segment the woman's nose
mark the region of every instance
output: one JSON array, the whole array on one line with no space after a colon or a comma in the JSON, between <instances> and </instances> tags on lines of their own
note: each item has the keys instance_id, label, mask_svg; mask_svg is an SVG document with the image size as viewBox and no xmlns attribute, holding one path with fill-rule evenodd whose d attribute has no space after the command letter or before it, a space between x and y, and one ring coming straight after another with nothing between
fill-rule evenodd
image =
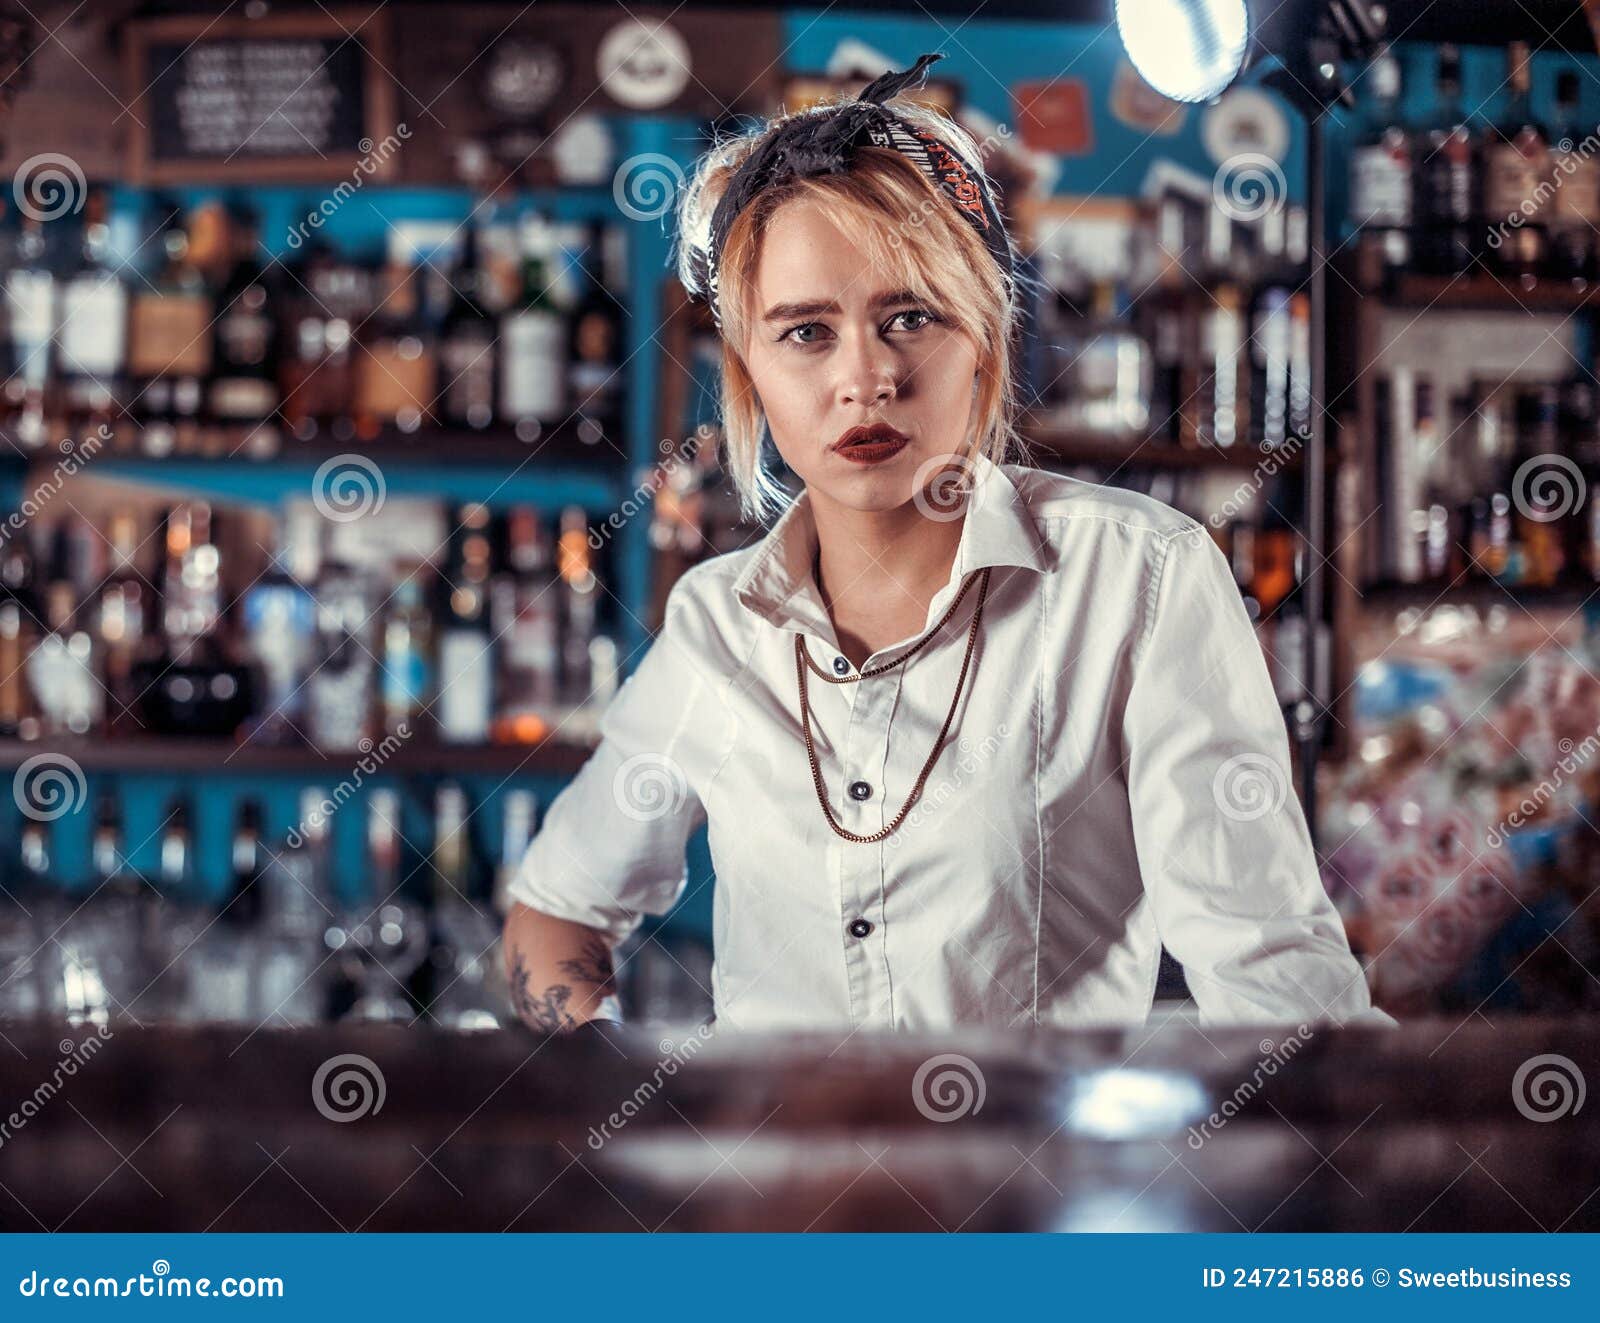
<instances>
[{"instance_id":1,"label":"woman's nose","mask_svg":"<svg viewBox=\"0 0 1600 1323\"><path fill-rule=\"evenodd\" d=\"M839 390L841 403L857 405L881 404L893 398L898 388L896 368L891 354L885 346L858 342L857 347L841 356Z\"/></svg>"}]
</instances>

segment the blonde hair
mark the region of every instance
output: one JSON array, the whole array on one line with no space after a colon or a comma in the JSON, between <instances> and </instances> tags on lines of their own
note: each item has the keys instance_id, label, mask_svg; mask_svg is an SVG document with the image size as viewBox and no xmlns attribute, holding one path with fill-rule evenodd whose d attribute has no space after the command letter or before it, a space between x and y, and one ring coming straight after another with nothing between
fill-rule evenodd
<instances>
[{"instance_id":1,"label":"blonde hair","mask_svg":"<svg viewBox=\"0 0 1600 1323\"><path fill-rule=\"evenodd\" d=\"M722 343L721 410L726 458L745 518L759 521L785 506L788 495L762 464L761 447L767 424L743 355L755 323L755 276L765 224L785 201L812 200L837 227L861 241L873 265L893 278L893 287L910 290L974 343L979 357L970 450L998 464L1017 440L1013 425L1017 394L1012 352L1018 325L1018 296L1022 279L1008 292L1001 270L979 234L916 164L892 148L857 147L848 172L787 179L758 193L731 224L722 252L719 279ZM705 297L699 260L708 248L712 213L739 166L769 135L796 117L828 113L834 102L770 119L757 129L718 140L698 161L679 199L676 264L680 280L692 296ZM940 139L976 176L983 176L982 149L966 130L940 112L900 97L884 104L907 123Z\"/></svg>"}]
</instances>

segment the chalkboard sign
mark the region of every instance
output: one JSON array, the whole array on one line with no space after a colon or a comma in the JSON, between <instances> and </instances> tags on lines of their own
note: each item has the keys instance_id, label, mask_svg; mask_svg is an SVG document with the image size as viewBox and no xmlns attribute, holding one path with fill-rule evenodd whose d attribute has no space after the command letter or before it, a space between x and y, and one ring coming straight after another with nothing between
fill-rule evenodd
<instances>
[{"instance_id":1,"label":"chalkboard sign","mask_svg":"<svg viewBox=\"0 0 1600 1323\"><path fill-rule=\"evenodd\" d=\"M263 179L321 179L345 176L361 162L364 174L382 176L392 171L394 151L376 152L379 142L396 143L393 84L384 71L387 17L380 12L271 15L255 20L160 19L132 22L128 29L129 78L136 93L128 172L135 181L162 184L244 177Z\"/></svg>"}]
</instances>

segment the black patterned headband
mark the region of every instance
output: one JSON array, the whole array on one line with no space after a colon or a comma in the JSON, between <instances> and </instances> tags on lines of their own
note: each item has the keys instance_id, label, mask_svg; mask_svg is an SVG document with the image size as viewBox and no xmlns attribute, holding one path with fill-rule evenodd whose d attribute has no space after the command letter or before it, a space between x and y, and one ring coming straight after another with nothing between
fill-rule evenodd
<instances>
[{"instance_id":1,"label":"black patterned headband","mask_svg":"<svg viewBox=\"0 0 1600 1323\"><path fill-rule=\"evenodd\" d=\"M1014 277L1015 260L1009 239L986 183L957 153L931 133L900 118L881 104L911 86L920 85L928 67L943 55L924 53L909 70L885 73L867 85L855 99L793 117L776 129L751 153L731 178L712 215L709 246L695 254L700 289L704 291L716 324L721 327L719 279L722 249L736 217L758 193L787 179L848 172L857 146L891 147L910 159L979 233L1003 274L1009 297Z\"/></svg>"}]
</instances>

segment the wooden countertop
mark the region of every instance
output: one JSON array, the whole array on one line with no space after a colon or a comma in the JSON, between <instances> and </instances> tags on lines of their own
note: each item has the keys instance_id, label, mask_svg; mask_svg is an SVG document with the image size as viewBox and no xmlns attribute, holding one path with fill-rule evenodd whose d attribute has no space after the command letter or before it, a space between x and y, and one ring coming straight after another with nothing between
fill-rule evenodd
<instances>
[{"instance_id":1,"label":"wooden countertop","mask_svg":"<svg viewBox=\"0 0 1600 1323\"><path fill-rule=\"evenodd\" d=\"M1168 1230L1600 1231L1600 1103L1573 1104L1600 1076L1600 1021L1478 1018L1470 1022L1414 1021L1396 1030L1200 1030L1178 1019L1137 1030L1053 1031L756 1035L634 1031L627 1056L604 1041L539 1040L520 1030L475 1036L377 1025L294 1031L113 1027L109 1038L63 1024L0 1025L0 1157L0 1230Z\"/></svg>"}]
</instances>

